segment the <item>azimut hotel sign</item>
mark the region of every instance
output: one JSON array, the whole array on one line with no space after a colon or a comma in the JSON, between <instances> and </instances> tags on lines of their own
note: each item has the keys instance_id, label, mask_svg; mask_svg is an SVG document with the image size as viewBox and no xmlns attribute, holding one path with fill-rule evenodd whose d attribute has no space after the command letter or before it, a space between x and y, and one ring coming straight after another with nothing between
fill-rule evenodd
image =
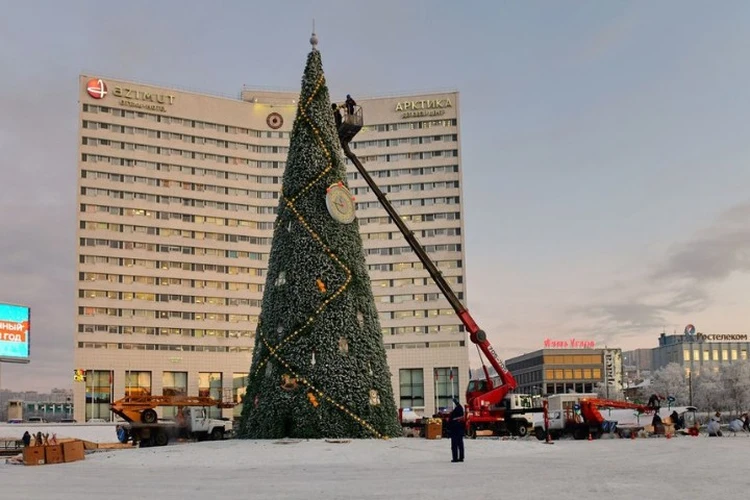
<instances>
[{"instance_id":1,"label":"azimut hotel sign","mask_svg":"<svg viewBox=\"0 0 750 500\"><path fill-rule=\"evenodd\" d=\"M135 87L116 85L110 90L106 82L100 78L90 78L86 85L86 90L89 96L97 100L103 100L109 95L118 100L116 104L126 107L166 113L169 107L175 103L176 95L170 94L156 93Z\"/></svg>"}]
</instances>

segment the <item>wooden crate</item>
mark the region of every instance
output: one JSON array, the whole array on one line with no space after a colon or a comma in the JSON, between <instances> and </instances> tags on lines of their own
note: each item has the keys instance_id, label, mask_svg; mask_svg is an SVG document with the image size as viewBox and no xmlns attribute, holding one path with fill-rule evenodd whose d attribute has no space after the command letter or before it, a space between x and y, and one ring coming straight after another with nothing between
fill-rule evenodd
<instances>
[{"instance_id":1,"label":"wooden crate","mask_svg":"<svg viewBox=\"0 0 750 500\"><path fill-rule=\"evenodd\" d=\"M71 462L85 459L84 458L84 446L82 441L72 441L70 442L66 442L62 444L63 452L63 456L64 462Z\"/></svg>"},{"instance_id":2,"label":"wooden crate","mask_svg":"<svg viewBox=\"0 0 750 500\"><path fill-rule=\"evenodd\" d=\"M438 421L433 423L428 423L425 428L425 439L442 439L442 423Z\"/></svg>"},{"instance_id":3,"label":"wooden crate","mask_svg":"<svg viewBox=\"0 0 750 500\"><path fill-rule=\"evenodd\" d=\"M45 465L45 454L44 447L25 447L23 450L23 461L24 465Z\"/></svg>"},{"instance_id":4,"label":"wooden crate","mask_svg":"<svg viewBox=\"0 0 750 500\"><path fill-rule=\"evenodd\" d=\"M49 464L63 463L63 446L59 444L53 445L44 446L45 462Z\"/></svg>"}]
</instances>

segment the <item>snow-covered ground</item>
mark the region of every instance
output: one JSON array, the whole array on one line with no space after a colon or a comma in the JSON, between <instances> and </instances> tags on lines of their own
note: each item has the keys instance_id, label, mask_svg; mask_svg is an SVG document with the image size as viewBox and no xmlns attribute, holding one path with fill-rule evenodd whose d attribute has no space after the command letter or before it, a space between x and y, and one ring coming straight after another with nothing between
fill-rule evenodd
<instances>
[{"instance_id":1,"label":"snow-covered ground","mask_svg":"<svg viewBox=\"0 0 750 500\"><path fill-rule=\"evenodd\" d=\"M532 438L520 440L466 439L466 462L450 463L450 440L401 439L352 441L340 444L317 441L288 442L235 440L171 445L166 447L122 450L88 454L84 461L58 465L26 466L0 464L1 498L76 500L92 498L182 500L216 498L285 499L461 499L544 498L585 500L651 498L677 499L746 498L750 482L746 473L750 438L747 434L724 438L688 437L582 441L560 440L549 446Z\"/></svg>"}]
</instances>

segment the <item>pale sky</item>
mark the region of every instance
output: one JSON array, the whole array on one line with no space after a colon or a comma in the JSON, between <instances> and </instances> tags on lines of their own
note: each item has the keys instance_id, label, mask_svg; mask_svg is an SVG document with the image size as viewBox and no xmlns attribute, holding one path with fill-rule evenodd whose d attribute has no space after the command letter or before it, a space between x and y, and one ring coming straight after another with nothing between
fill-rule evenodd
<instances>
[{"instance_id":1,"label":"pale sky","mask_svg":"<svg viewBox=\"0 0 750 500\"><path fill-rule=\"evenodd\" d=\"M540 349L544 339L584 339L625 349L655 346L661 329L681 331L688 322L704 333L746 333L750 278L750 130L744 122L750 114L750 1L636 1L336 1L210 2L130 0L126 2L0 0L0 204L0 301L32 306L32 363L25 366L3 364L0 388L44 390L72 386L75 262L77 77L86 73L236 96L243 85L299 90L313 17L331 94L369 96L448 89L460 90L468 307L502 358Z\"/></svg>"}]
</instances>

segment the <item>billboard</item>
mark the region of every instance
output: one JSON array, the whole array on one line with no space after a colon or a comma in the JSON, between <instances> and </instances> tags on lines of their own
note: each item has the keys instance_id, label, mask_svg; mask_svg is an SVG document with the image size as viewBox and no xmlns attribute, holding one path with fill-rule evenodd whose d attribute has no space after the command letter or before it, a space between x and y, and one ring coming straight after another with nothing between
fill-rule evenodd
<instances>
[{"instance_id":1,"label":"billboard","mask_svg":"<svg viewBox=\"0 0 750 500\"><path fill-rule=\"evenodd\" d=\"M0 361L23 363L28 363L30 360L30 308L23 306L0 303Z\"/></svg>"}]
</instances>

